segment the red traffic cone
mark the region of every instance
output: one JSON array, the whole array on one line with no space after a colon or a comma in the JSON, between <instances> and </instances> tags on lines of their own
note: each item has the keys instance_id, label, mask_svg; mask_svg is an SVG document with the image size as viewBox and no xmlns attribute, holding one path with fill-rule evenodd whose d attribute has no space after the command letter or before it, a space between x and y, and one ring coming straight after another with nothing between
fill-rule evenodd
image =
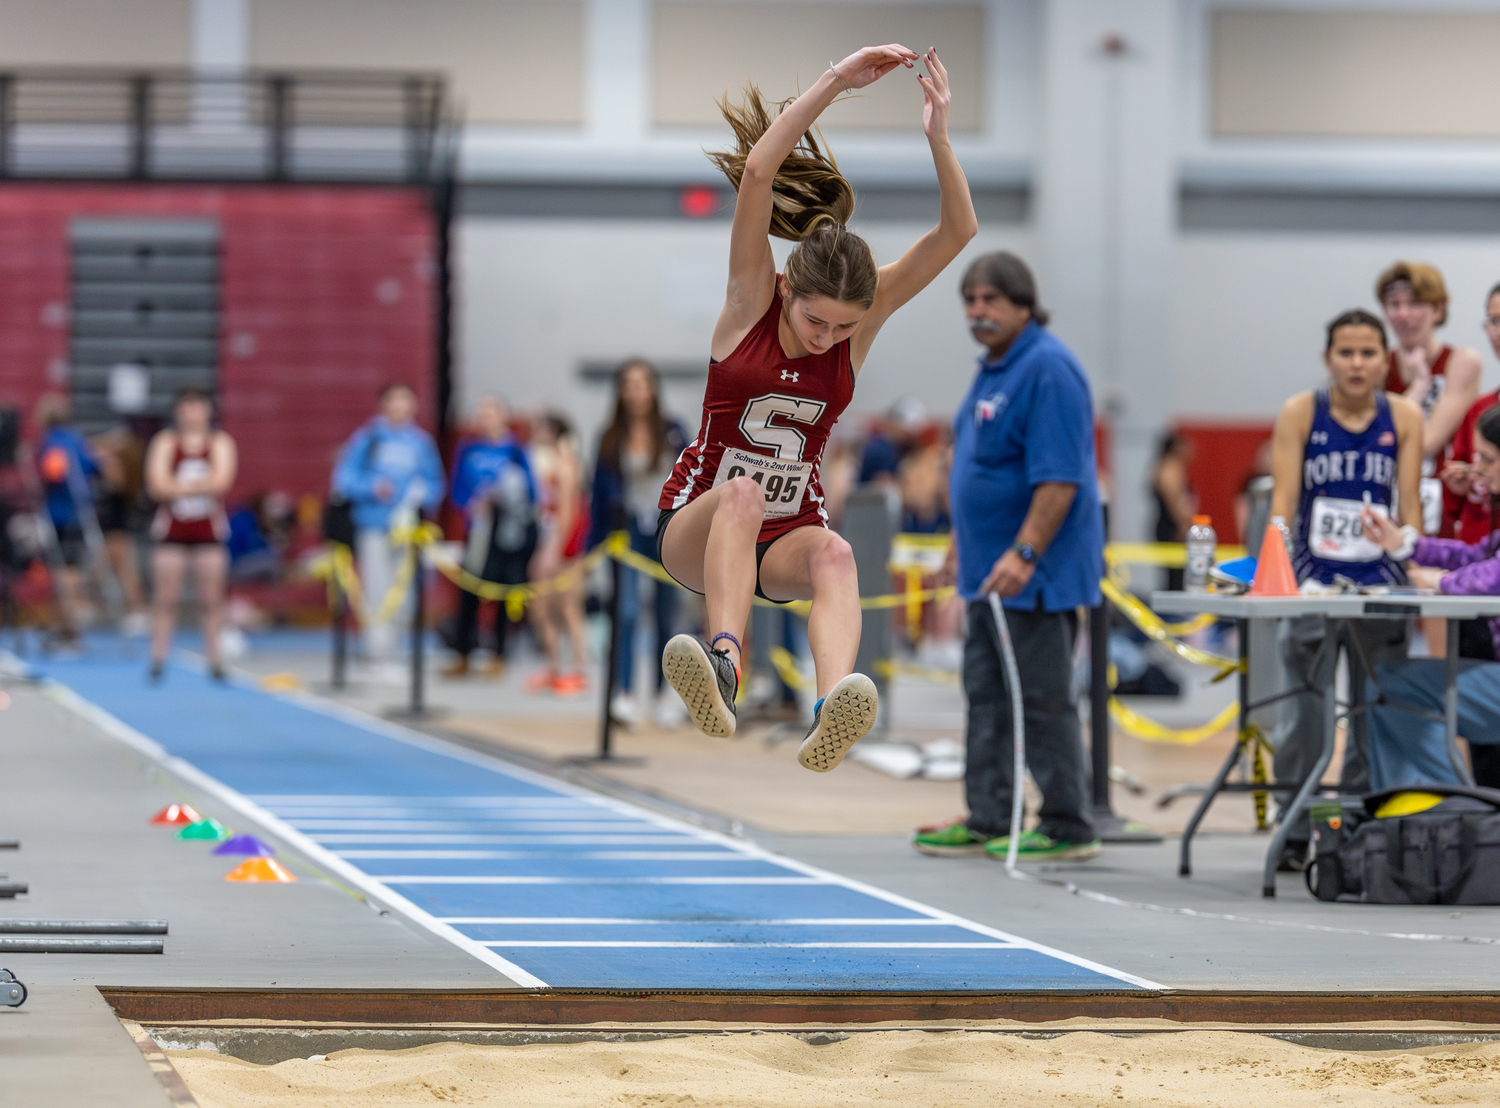
<instances>
[{"instance_id":1,"label":"red traffic cone","mask_svg":"<svg viewBox=\"0 0 1500 1108\"><path fill-rule=\"evenodd\" d=\"M1292 596L1299 595L1298 583L1286 547L1283 535L1279 527L1272 523L1267 526L1259 554L1255 576L1248 595L1265 597Z\"/></svg>"},{"instance_id":2,"label":"red traffic cone","mask_svg":"<svg viewBox=\"0 0 1500 1108\"><path fill-rule=\"evenodd\" d=\"M149 819L149 824L166 825L184 825L197 823L203 820L202 816L189 806L184 804L172 804L163 808Z\"/></svg>"}]
</instances>

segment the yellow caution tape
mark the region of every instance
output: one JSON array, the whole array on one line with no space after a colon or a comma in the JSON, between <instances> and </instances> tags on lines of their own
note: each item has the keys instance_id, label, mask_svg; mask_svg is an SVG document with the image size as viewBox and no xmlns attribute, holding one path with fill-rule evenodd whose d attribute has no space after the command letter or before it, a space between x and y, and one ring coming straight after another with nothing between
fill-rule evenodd
<instances>
[{"instance_id":1,"label":"yellow caution tape","mask_svg":"<svg viewBox=\"0 0 1500 1108\"><path fill-rule=\"evenodd\" d=\"M1135 711L1117 698L1111 697L1108 708L1112 717L1125 733L1144 740L1182 745L1194 745L1220 732L1233 724L1239 714L1239 705L1235 703L1229 705L1208 723L1194 728L1178 729L1170 728Z\"/></svg>"},{"instance_id":2,"label":"yellow caution tape","mask_svg":"<svg viewBox=\"0 0 1500 1108\"><path fill-rule=\"evenodd\" d=\"M603 559L611 554L612 536L582 559L554 577L538 581L510 585L487 581L458 564L429 556L428 561L442 575L461 589L489 601L504 602L510 620L519 622L526 607L535 597L556 592L566 592L588 575Z\"/></svg>"},{"instance_id":3,"label":"yellow caution tape","mask_svg":"<svg viewBox=\"0 0 1500 1108\"><path fill-rule=\"evenodd\" d=\"M768 653L771 662L781 680L790 688L797 692L810 691L815 688L815 683L802 673L796 656L782 646L772 646Z\"/></svg>"},{"instance_id":4,"label":"yellow caution tape","mask_svg":"<svg viewBox=\"0 0 1500 1108\"><path fill-rule=\"evenodd\" d=\"M1107 577L1100 582L1103 593L1144 634L1165 646L1187 661L1219 670L1216 681L1240 670L1241 661L1204 651L1177 640L1171 627L1167 625L1139 600L1119 587L1114 581Z\"/></svg>"},{"instance_id":5,"label":"yellow caution tape","mask_svg":"<svg viewBox=\"0 0 1500 1108\"><path fill-rule=\"evenodd\" d=\"M1124 543L1116 542L1107 544L1105 548L1106 562L1111 565L1144 565L1165 568L1184 568L1186 564L1186 546L1181 543ZM1216 556L1222 559L1231 560L1246 556L1248 552L1244 546L1221 544L1216 549Z\"/></svg>"},{"instance_id":6,"label":"yellow caution tape","mask_svg":"<svg viewBox=\"0 0 1500 1108\"><path fill-rule=\"evenodd\" d=\"M906 606L914 602L919 604L929 600L944 599L955 594L957 590L951 586L861 598L860 607L866 610L879 610ZM611 549L610 555L626 566L648 575L661 582L680 586L661 564L630 549L628 544L622 543L618 550ZM756 598L752 601L756 606L787 609L804 616L811 610L811 602L803 600L781 603ZM624 538L624 533L619 531L618 536Z\"/></svg>"}]
</instances>

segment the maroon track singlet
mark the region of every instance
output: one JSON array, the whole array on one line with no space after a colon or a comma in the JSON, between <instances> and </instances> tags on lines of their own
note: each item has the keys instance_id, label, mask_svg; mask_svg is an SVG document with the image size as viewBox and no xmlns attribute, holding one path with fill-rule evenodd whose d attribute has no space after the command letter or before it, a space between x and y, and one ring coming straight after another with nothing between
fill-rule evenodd
<instances>
[{"instance_id":1,"label":"maroon track singlet","mask_svg":"<svg viewBox=\"0 0 1500 1108\"><path fill-rule=\"evenodd\" d=\"M818 467L831 430L853 396L854 382L847 339L825 352L794 359L786 357L777 334L783 302L777 290L767 311L728 358L710 366L700 431L679 457L659 499L659 510L678 510L717 485L735 477L748 476L762 486L767 511L757 541L769 542L801 526L828 526Z\"/></svg>"},{"instance_id":2,"label":"maroon track singlet","mask_svg":"<svg viewBox=\"0 0 1500 1108\"><path fill-rule=\"evenodd\" d=\"M160 543L195 546L223 543L227 538L227 522L222 504L216 497L202 494L178 498L159 507L152 528L153 537ZM209 475L211 468L209 457L212 441L211 436L201 451L189 452L183 448L181 437L177 435L171 465L174 477L180 481L201 479Z\"/></svg>"},{"instance_id":3,"label":"maroon track singlet","mask_svg":"<svg viewBox=\"0 0 1500 1108\"><path fill-rule=\"evenodd\" d=\"M1384 386L1386 392L1397 395L1404 395L1410 385L1401 378L1397 352L1393 350L1388 353L1388 371ZM1444 378L1446 366L1453 349L1450 345L1444 344L1431 368L1431 376L1435 379ZM1423 405L1424 419L1441 394L1443 382L1434 379L1433 387L1429 389Z\"/></svg>"}]
</instances>

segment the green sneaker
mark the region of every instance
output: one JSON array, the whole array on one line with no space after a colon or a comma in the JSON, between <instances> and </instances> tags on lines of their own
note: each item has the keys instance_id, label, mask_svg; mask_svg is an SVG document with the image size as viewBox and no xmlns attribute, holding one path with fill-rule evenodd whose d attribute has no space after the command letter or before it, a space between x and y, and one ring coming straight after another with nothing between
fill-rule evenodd
<instances>
[{"instance_id":1,"label":"green sneaker","mask_svg":"<svg viewBox=\"0 0 1500 1108\"><path fill-rule=\"evenodd\" d=\"M946 826L921 829L913 835L912 844L917 851L930 855L945 856L983 853L986 848L986 840L972 834L964 821L956 821Z\"/></svg>"},{"instance_id":2,"label":"green sneaker","mask_svg":"<svg viewBox=\"0 0 1500 1108\"><path fill-rule=\"evenodd\" d=\"M1097 839L1084 843L1073 843L1057 841L1035 830L1027 830L1020 835L1016 860L1029 862L1053 860L1067 860L1080 861L1098 856L1102 850L1102 842ZM1006 860L1009 847L1009 835L988 840L983 849L993 858L1002 862Z\"/></svg>"}]
</instances>

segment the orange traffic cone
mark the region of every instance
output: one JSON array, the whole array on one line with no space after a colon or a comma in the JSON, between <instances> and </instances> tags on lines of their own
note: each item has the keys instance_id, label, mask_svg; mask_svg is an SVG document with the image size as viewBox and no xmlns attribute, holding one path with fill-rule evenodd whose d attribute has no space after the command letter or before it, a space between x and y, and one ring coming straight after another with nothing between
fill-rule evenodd
<instances>
[{"instance_id":1,"label":"orange traffic cone","mask_svg":"<svg viewBox=\"0 0 1500 1108\"><path fill-rule=\"evenodd\" d=\"M1267 525L1258 558L1255 576L1248 595L1265 597L1294 596L1299 594L1298 583L1289 557L1281 530L1273 522Z\"/></svg>"},{"instance_id":2,"label":"orange traffic cone","mask_svg":"<svg viewBox=\"0 0 1500 1108\"><path fill-rule=\"evenodd\" d=\"M262 882L285 883L294 882L298 879L272 858L266 857L253 857L240 864L225 876L225 880L231 882Z\"/></svg>"},{"instance_id":3,"label":"orange traffic cone","mask_svg":"<svg viewBox=\"0 0 1500 1108\"><path fill-rule=\"evenodd\" d=\"M192 808L184 804L172 804L163 808L149 819L150 824L183 825L201 822L204 818Z\"/></svg>"}]
</instances>

